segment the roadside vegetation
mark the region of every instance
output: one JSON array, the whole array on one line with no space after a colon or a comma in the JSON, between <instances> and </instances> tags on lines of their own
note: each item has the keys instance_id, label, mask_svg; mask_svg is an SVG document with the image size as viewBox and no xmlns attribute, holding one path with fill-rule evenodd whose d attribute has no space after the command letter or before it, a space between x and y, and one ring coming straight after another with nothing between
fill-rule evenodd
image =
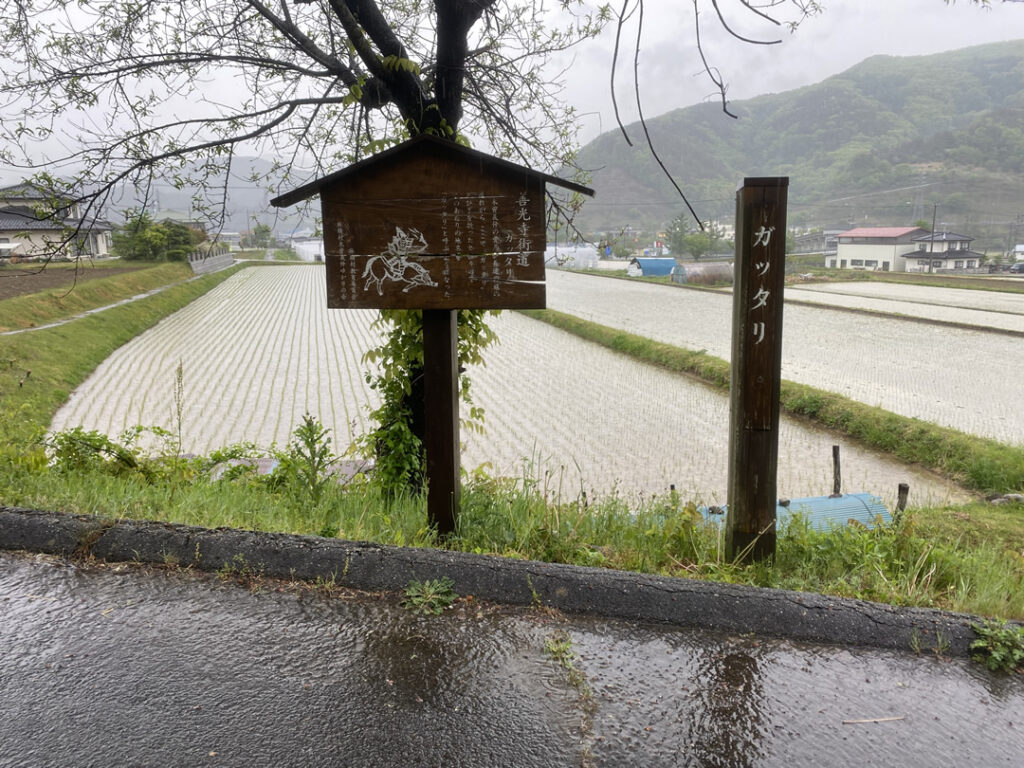
<instances>
[{"instance_id":1,"label":"roadside vegetation","mask_svg":"<svg viewBox=\"0 0 1024 768\"><path fill-rule=\"evenodd\" d=\"M115 348L227 278L233 269L176 285L157 295L55 328L0 338L0 498L3 504L119 518L133 518L340 537L409 546L442 546L464 551L812 591L906 605L937 607L1008 619L1024 619L1024 504L994 507L982 502L959 507L910 510L893 525L817 532L799 518L780 534L775 564L742 567L723 561L719 527L705 521L691 501L672 494L645 498L560 496L554 477L527 472L519 478L495 478L479 472L465 478L462 513L455 537L441 543L427 526L424 498L386 493L371 475L333 477L341 450L313 414L302 421L288 445L259 450L250 445L227 446L206 456L182 457L177 449L180 436L163 428L135 429L116 439L79 429L48 436L45 428L69 393ZM1003 492L1024 488L1024 458L1020 449L993 444L887 414L804 387L784 391L789 410L809 414L857 436L871 424L878 435L860 438L888 444L894 453L913 442L917 462L943 469L977 488ZM704 354L686 352L612 332L619 350L676 370L691 370L723 386L729 375L724 363ZM142 434L158 438L161 449L145 454L138 446ZM270 459L277 468L268 474L259 472L258 458Z\"/></svg>"},{"instance_id":2,"label":"roadside vegetation","mask_svg":"<svg viewBox=\"0 0 1024 768\"><path fill-rule=\"evenodd\" d=\"M54 286L45 290L0 301L0 331L35 327L66 318L146 292L190 279L193 275L191 268L185 263L133 263L112 260L93 264L51 264L46 266L42 274L48 273ZM20 267L6 267L0 273L0 280L30 280L41 270L41 265L25 265Z\"/></svg>"},{"instance_id":3,"label":"roadside vegetation","mask_svg":"<svg viewBox=\"0 0 1024 768\"><path fill-rule=\"evenodd\" d=\"M910 284L923 286L1012 293L1024 293L1024 280L1018 280L1003 274L1004 279L995 279L983 276L968 276L916 273L882 272L863 270L844 270L818 267L806 271L813 271L816 276L845 281L882 282ZM819 265L822 257L817 257Z\"/></svg>"},{"instance_id":4,"label":"roadside vegetation","mask_svg":"<svg viewBox=\"0 0 1024 768\"><path fill-rule=\"evenodd\" d=\"M125 261L185 261L193 251L211 248L205 231L169 219L159 222L154 221L150 215L144 211L129 210L125 215L125 223L114 230L112 237L112 254Z\"/></svg>"}]
</instances>

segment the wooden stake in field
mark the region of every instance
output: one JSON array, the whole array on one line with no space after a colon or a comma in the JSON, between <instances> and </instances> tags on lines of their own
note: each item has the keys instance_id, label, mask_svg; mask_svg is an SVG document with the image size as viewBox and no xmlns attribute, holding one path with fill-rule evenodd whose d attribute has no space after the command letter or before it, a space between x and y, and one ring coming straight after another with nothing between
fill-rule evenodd
<instances>
[{"instance_id":1,"label":"wooden stake in field","mask_svg":"<svg viewBox=\"0 0 1024 768\"><path fill-rule=\"evenodd\" d=\"M729 454L728 505L725 546L728 560L752 561L773 558L775 551L776 533L779 400L782 340L788 177L745 179L737 193L736 236L734 275Z\"/></svg>"},{"instance_id":2,"label":"wooden stake in field","mask_svg":"<svg viewBox=\"0 0 1024 768\"><path fill-rule=\"evenodd\" d=\"M422 135L271 200L271 205L286 206L320 194L323 224L328 308L423 310L426 467L429 521L443 537L455 531L460 499L460 465L457 309L536 309L545 308L545 184L549 182L578 193L594 195L589 188L523 167L429 135Z\"/></svg>"}]
</instances>

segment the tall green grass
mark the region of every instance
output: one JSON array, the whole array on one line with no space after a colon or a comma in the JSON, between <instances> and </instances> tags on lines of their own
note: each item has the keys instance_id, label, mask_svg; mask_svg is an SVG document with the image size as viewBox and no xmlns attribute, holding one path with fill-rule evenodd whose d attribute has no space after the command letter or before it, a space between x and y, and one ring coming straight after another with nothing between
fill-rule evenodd
<instances>
[{"instance_id":1,"label":"tall green grass","mask_svg":"<svg viewBox=\"0 0 1024 768\"><path fill-rule=\"evenodd\" d=\"M166 456L150 460L147 468L122 465L64 470L41 463L0 463L0 497L8 504L116 518L145 519L196 525L331 536L403 546L442 546L459 551L817 592L911 606L933 607L1011 619L1024 619L1024 556L997 543L969 542L960 537L937 537L919 527L917 513L909 514L897 524L869 530L858 525L818 532L797 516L779 535L775 563L744 567L725 561L720 527L704 520L692 504L672 494L640 500L612 495L592 500L581 495L562 499L545 486L544 477L498 478L477 475L466 480L456 534L440 543L427 525L423 498L384 496L373 482L360 475L346 484L330 483L312 504L300 476L258 477L251 471L210 472L211 462ZM1024 514L1024 505L1017 505L1016 514Z\"/></svg>"}]
</instances>

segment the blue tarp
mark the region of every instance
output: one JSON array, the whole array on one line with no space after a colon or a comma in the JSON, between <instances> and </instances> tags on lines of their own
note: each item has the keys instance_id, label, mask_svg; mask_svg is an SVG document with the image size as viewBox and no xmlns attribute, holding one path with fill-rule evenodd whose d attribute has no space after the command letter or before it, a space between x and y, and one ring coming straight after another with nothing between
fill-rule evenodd
<instances>
[{"instance_id":1,"label":"blue tarp","mask_svg":"<svg viewBox=\"0 0 1024 768\"><path fill-rule=\"evenodd\" d=\"M791 499L786 506L781 505L777 506L777 525L782 528L796 514L801 514L816 530L827 530L831 527L842 527L852 520L868 528L873 528L879 518L886 524L893 522L891 515L880 498L870 493L856 493L832 497L828 496L799 498ZM719 523L724 521L727 507L717 508L700 507L698 511L709 521Z\"/></svg>"},{"instance_id":2,"label":"blue tarp","mask_svg":"<svg viewBox=\"0 0 1024 768\"><path fill-rule=\"evenodd\" d=\"M662 276L669 275L676 264L675 258L645 258L639 257L631 260L630 264L635 264L639 266L643 276Z\"/></svg>"}]
</instances>

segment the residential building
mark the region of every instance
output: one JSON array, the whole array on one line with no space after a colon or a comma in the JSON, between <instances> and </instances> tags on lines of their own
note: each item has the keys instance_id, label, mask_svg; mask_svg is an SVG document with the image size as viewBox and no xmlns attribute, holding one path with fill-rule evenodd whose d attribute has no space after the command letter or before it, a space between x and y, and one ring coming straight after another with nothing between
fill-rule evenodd
<instances>
[{"instance_id":1,"label":"residential building","mask_svg":"<svg viewBox=\"0 0 1024 768\"><path fill-rule=\"evenodd\" d=\"M85 256L103 256L109 254L111 225L97 215L84 212L78 202L58 200L55 206L53 195L33 184L19 184L0 188L0 258L52 256L74 258Z\"/></svg>"},{"instance_id":2,"label":"residential building","mask_svg":"<svg viewBox=\"0 0 1024 768\"><path fill-rule=\"evenodd\" d=\"M206 219L197 218L193 216L191 211L187 213L182 211L172 210L159 210L150 217L155 221L162 223L169 222L183 225L191 229L206 233L208 224Z\"/></svg>"},{"instance_id":3,"label":"residential building","mask_svg":"<svg viewBox=\"0 0 1024 768\"><path fill-rule=\"evenodd\" d=\"M984 254L972 251L970 245L974 238L950 232L936 232L917 236L913 239L916 249L913 253L905 254L905 271L911 272L950 271L978 268L984 260Z\"/></svg>"},{"instance_id":4,"label":"residential building","mask_svg":"<svg viewBox=\"0 0 1024 768\"><path fill-rule=\"evenodd\" d=\"M846 231L837 235L838 245L836 255L826 257L826 266L843 269L857 269L883 271L916 272L969 270L979 268L985 256L969 249L973 238L950 232L932 232L918 227L862 227Z\"/></svg>"}]
</instances>

